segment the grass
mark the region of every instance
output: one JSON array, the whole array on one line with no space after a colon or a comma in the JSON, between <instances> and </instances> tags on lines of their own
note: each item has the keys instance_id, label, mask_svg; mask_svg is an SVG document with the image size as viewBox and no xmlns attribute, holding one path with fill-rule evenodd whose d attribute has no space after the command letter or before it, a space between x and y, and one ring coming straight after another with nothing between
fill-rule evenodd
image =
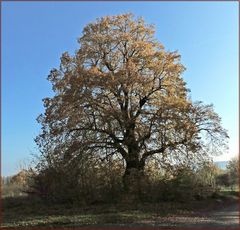
<instances>
[{"instance_id":1,"label":"grass","mask_svg":"<svg viewBox=\"0 0 240 230\"><path fill-rule=\"evenodd\" d=\"M151 219L156 214L163 216L172 210L173 210L173 206L169 204L163 209L153 204L144 204L132 206L120 205L76 206L78 205L53 205L50 207L36 201L31 200L27 197L20 197L16 198L5 198L3 201L4 212L3 210L3 227L34 226L46 226L50 227L63 226L77 226L118 224L125 223L131 223L146 219ZM176 212L176 207L174 209Z\"/></svg>"},{"instance_id":2,"label":"grass","mask_svg":"<svg viewBox=\"0 0 240 230\"><path fill-rule=\"evenodd\" d=\"M206 210L206 206L208 209L216 209L225 205L230 202L236 202L236 192L223 191L221 195L213 199L183 203L166 202L156 203L115 204L107 204L87 206L63 204L47 206L39 200L35 199L31 199L28 197L8 197L3 199L3 220L2 227L38 227L47 226L48 228L55 227L69 227L92 226L149 226L154 225L157 219L178 216L191 216L195 210Z\"/></svg>"}]
</instances>

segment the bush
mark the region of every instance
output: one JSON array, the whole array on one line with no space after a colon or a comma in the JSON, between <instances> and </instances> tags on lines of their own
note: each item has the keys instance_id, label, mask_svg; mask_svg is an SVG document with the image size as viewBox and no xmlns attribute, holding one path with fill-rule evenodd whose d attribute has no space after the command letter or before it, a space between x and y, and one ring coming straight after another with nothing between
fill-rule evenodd
<instances>
[{"instance_id":1,"label":"bush","mask_svg":"<svg viewBox=\"0 0 240 230\"><path fill-rule=\"evenodd\" d=\"M213 193L217 192L217 189L215 185L215 176L214 172L211 167L207 168L206 165L195 171L189 167L182 166L175 169L169 174L165 173L155 175L153 180L150 174L148 178L148 183L146 183L144 188L146 192L145 200L152 201L168 201L189 202L195 199L205 199L212 196Z\"/></svg>"},{"instance_id":2,"label":"bush","mask_svg":"<svg viewBox=\"0 0 240 230\"><path fill-rule=\"evenodd\" d=\"M215 184L215 169L212 164L206 163L194 170L190 167L184 166L179 166L170 170L164 170L157 164L150 162L146 165L144 173L137 181L131 183L137 183L137 186L132 186L136 189L130 193L126 193L123 188L122 177L124 173L124 166L123 161L109 158L106 162L95 158L83 158L76 161L72 161L69 165L58 164L54 167L52 166L40 167L40 170L32 173L29 182L29 194L36 195L48 202L61 202L85 204L93 204L108 203L141 201L146 202L174 201L187 202L197 199L205 199L212 196L217 190Z\"/></svg>"},{"instance_id":3,"label":"bush","mask_svg":"<svg viewBox=\"0 0 240 230\"><path fill-rule=\"evenodd\" d=\"M17 174L13 176L5 177L2 178L2 196L4 197L8 197L21 196L26 195L25 192L25 190L27 186L27 181L28 171L26 170L22 170Z\"/></svg>"},{"instance_id":4,"label":"bush","mask_svg":"<svg viewBox=\"0 0 240 230\"><path fill-rule=\"evenodd\" d=\"M122 188L122 167L119 161L111 161L110 163L100 162L95 159L85 159L85 162L81 162L76 166L70 165L66 167L48 167L39 171L38 173L33 173L30 182L30 188L28 192L30 194L39 196L44 200L48 202L68 202L72 203L76 202L84 204L91 204L115 202L119 199Z\"/></svg>"},{"instance_id":5,"label":"bush","mask_svg":"<svg viewBox=\"0 0 240 230\"><path fill-rule=\"evenodd\" d=\"M229 187L231 184L230 179L230 175L227 173L224 173L217 175L216 180L217 185L222 186Z\"/></svg>"}]
</instances>

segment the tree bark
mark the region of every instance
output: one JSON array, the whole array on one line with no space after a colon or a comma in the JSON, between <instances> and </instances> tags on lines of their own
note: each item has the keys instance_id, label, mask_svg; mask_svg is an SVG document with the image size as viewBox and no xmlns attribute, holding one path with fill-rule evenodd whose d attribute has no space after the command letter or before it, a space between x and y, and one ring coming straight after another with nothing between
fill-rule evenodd
<instances>
[{"instance_id":1,"label":"tree bark","mask_svg":"<svg viewBox=\"0 0 240 230\"><path fill-rule=\"evenodd\" d=\"M123 181L124 189L127 194L132 196L133 194L133 197L138 197L140 192L141 184L141 182L144 176L144 172L145 160L140 160L140 153L139 144L136 140L135 135L135 121L133 120L129 120L125 123L127 124L125 136L124 134L124 143L127 147L128 151L127 152L127 156L124 158L126 162L126 167L125 172L123 176Z\"/></svg>"},{"instance_id":2,"label":"tree bark","mask_svg":"<svg viewBox=\"0 0 240 230\"><path fill-rule=\"evenodd\" d=\"M126 167L125 172L123 176L123 181L124 189L126 193L129 193L135 196L138 196L140 192L141 186L141 181L143 180L144 176L144 171L145 161L140 161L138 157L139 153L140 152L136 151L127 159L126 160Z\"/></svg>"}]
</instances>

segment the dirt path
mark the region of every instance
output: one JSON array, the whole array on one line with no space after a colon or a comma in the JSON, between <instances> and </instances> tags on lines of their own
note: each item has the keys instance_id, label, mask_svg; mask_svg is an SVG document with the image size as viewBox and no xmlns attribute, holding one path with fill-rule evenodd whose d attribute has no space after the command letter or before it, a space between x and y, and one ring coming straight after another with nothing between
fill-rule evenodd
<instances>
[{"instance_id":1,"label":"dirt path","mask_svg":"<svg viewBox=\"0 0 240 230\"><path fill-rule=\"evenodd\" d=\"M139 220L134 223L126 224L125 223L119 224L108 224L112 227L117 226L139 227L142 229L149 227L162 227L175 228L186 229L191 228L198 229L196 228L202 229L211 228L216 229L214 228L225 229L240 229L239 220L239 205L235 202L234 204L230 204L226 207L222 207L217 211L203 211L195 212L191 214L187 215L171 216L164 217L156 216L150 219L145 219ZM103 226L106 227L106 225Z\"/></svg>"},{"instance_id":2,"label":"dirt path","mask_svg":"<svg viewBox=\"0 0 240 230\"><path fill-rule=\"evenodd\" d=\"M231 204L230 206L222 208L217 211L213 211L205 213L199 213L201 218L205 219L205 225L208 226L228 227L239 228L239 204L237 203L235 204Z\"/></svg>"},{"instance_id":3,"label":"dirt path","mask_svg":"<svg viewBox=\"0 0 240 230\"><path fill-rule=\"evenodd\" d=\"M225 229L230 229L234 228L239 229L240 225L239 224L239 205L236 203L220 209L218 211L198 212L193 213L191 216L179 216L171 217L157 218L154 223L153 226L157 226L159 227L163 226L174 227L181 227L181 229L185 227L198 228L215 227L213 228L219 227Z\"/></svg>"}]
</instances>

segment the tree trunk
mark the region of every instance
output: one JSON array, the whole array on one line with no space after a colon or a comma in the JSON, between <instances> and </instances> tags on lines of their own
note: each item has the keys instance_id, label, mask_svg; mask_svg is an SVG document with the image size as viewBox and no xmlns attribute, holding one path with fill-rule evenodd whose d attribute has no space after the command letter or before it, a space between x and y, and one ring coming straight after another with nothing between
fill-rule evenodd
<instances>
[{"instance_id":1,"label":"tree trunk","mask_svg":"<svg viewBox=\"0 0 240 230\"><path fill-rule=\"evenodd\" d=\"M139 161L138 157L131 157L131 159L127 159L126 162L126 167L125 172L123 178L123 183L125 192L129 195L134 199L138 199L140 195L141 191L141 185L143 181L144 177L144 163L146 162Z\"/></svg>"},{"instance_id":2,"label":"tree trunk","mask_svg":"<svg viewBox=\"0 0 240 230\"><path fill-rule=\"evenodd\" d=\"M134 127L135 129L135 124L134 122L130 122L128 128L126 129L125 142L126 146L127 144L128 151L127 156L125 159L126 163L126 167L125 172L123 176L123 181L124 189L127 195L127 197L134 197L134 199L138 197L140 192L141 184L142 180L144 176L144 171L145 161L141 160L139 160L140 152L138 144L135 138Z\"/></svg>"}]
</instances>

